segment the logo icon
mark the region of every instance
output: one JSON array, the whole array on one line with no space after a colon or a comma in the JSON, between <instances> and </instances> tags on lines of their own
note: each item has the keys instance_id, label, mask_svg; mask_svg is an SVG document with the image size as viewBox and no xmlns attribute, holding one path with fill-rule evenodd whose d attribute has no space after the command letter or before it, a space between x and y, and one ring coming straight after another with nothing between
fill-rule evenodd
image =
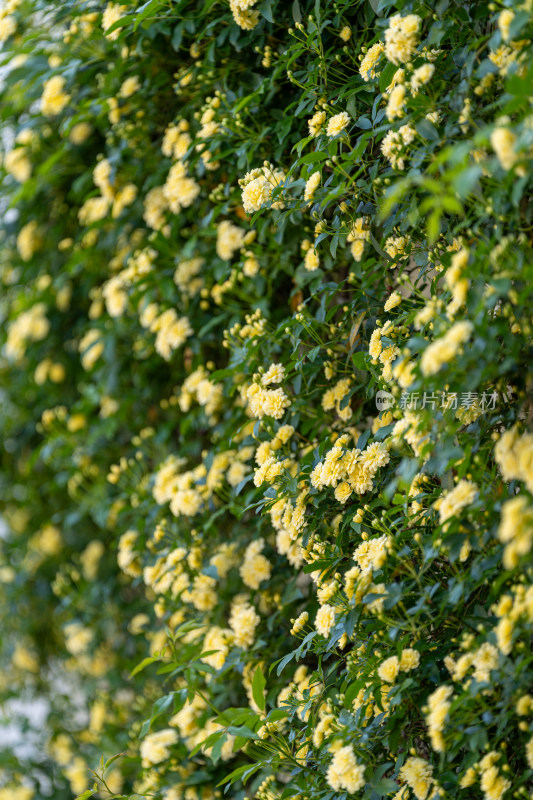
<instances>
[{"instance_id":1,"label":"logo icon","mask_svg":"<svg viewBox=\"0 0 533 800\"><path fill-rule=\"evenodd\" d=\"M393 394L389 392L383 390L379 390L376 394L376 407L380 412L388 409L394 405L395 401Z\"/></svg>"}]
</instances>

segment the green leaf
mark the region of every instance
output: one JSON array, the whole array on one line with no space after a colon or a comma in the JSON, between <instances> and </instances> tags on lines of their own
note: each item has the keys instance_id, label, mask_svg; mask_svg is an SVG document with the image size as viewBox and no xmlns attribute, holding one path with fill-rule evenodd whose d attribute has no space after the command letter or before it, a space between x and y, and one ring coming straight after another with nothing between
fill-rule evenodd
<instances>
[{"instance_id":1,"label":"green leaf","mask_svg":"<svg viewBox=\"0 0 533 800\"><path fill-rule=\"evenodd\" d=\"M221 730L216 731L208 736L202 741L197 743L194 748L190 751L189 756L191 758L199 752L204 751L217 744L222 737L225 737L225 733L224 729L219 729Z\"/></svg>"},{"instance_id":2,"label":"green leaf","mask_svg":"<svg viewBox=\"0 0 533 800\"><path fill-rule=\"evenodd\" d=\"M262 763L251 765L247 764L237 768L218 783L217 786L221 786L227 783L232 784L240 779L244 780L253 774L262 767Z\"/></svg>"},{"instance_id":3,"label":"green leaf","mask_svg":"<svg viewBox=\"0 0 533 800\"><path fill-rule=\"evenodd\" d=\"M245 739L253 739L255 740L259 738L256 733L246 726L243 725L239 726L227 726L227 732L232 735L236 737L241 737Z\"/></svg>"},{"instance_id":4,"label":"green leaf","mask_svg":"<svg viewBox=\"0 0 533 800\"><path fill-rule=\"evenodd\" d=\"M159 9L164 5L166 5L166 0L151 0L140 7L135 15L134 29L137 29L141 22L152 14L156 14Z\"/></svg>"},{"instance_id":5,"label":"green leaf","mask_svg":"<svg viewBox=\"0 0 533 800\"><path fill-rule=\"evenodd\" d=\"M251 474L249 475L248 475L239 482L235 488L234 492L235 496L238 496L242 491L245 485L251 481L253 476Z\"/></svg>"},{"instance_id":6,"label":"green leaf","mask_svg":"<svg viewBox=\"0 0 533 800\"><path fill-rule=\"evenodd\" d=\"M379 254L382 258L389 262L393 262L393 260L381 247L379 243L374 236L372 232L369 232L369 237L370 241L374 248Z\"/></svg>"},{"instance_id":7,"label":"green leaf","mask_svg":"<svg viewBox=\"0 0 533 800\"><path fill-rule=\"evenodd\" d=\"M259 7L260 12L265 19L269 22L274 24L274 19L272 9L272 0L265 0Z\"/></svg>"},{"instance_id":8,"label":"green leaf","mask_svg":"<svg viewBox=\"0 0 533 800\"><path fill-rule=\"evenodd\" d=\"M115 761L124 756L126 756L126 752L122 752L112 756L108 759L105 762L104 766L104 770L107 770Z\"/></svg>"},{"instance_id":9,"label":"green leaf","mask_svg":"<svg viewBox=\"0 0 533 800\"><path fill-rule=\"evenodd\" d=\"M282 658L278 663L276 674L279 676L284 667L292 660L295 654L293 651Z\"/></svg>"},{"instance_id":10,"label":"green leaf","mask_svg":"<svg viewBox=\"0 0 533 800\"><path fill-rule=\"evenodd\" d=\"M215 763L220 759L223 747L227 740L225 732L214 744L211 749L210 756L213 762Z\"/></svg>"},{"instance_id":11,"label":"green leaf","mask_svg":"<svg viewBox=\"0 0 533 800\"><path fill-rule=\"evenodd\" d=\"M352 354L352 362L355 369L365 370L367 368L367 364L368 358L367 353L359 351Z\"/></svg>"},{"instance_id":12,"label":"green leaf","mask_svg":"<svg viewBox=\"0 0 533 800\"><path fill-rule=\"evenodd\" d=\"M143 670L148 666L153 663L157 662L161 660L159 657L152 656L144 659L134 668L130 674L130 678L134 677L137 674Z\"/></svg>"},{"instance_id":13,"label":"green leaf","mask_svg":"<svg viewBox=\"0 0 533 800\"><path fill-rule=\"evenodd\" d=\"M175 51L179 51L181 45L183 34L183 26L180 22L180 24L176 25L174 29L171 41L172 46Z\"/></svg>"},{"instance_id":14,"label":"green leaf","mask_svg":"<svg viewBox=\"0 0 533 800\"><path fill-rule=\"evenodd\" d=\"M171 693L160 698L154 703L151 715L149 719L144 721L140 735L141 738L147 734L156 718L171 705L177 692L171 692Z\"/></svg>"},{"instance_id":15,"label":"green leaf","mask_svg":"<svg viewBox=\"0 0 533 800\"><path fill-rule=\"evenodd\" d=\"M302 18L302 14L300 6L298 0L294 0L293 4L292 5L292 14L293 18L296 23L301 22Z\"/></svg>"},{"instance_id":16,"label":"green leaf","mask_svg":"<svg viewBox=\"0 0 533 800\"><path fill-rule=\"evenodd\" d=\"M424 138L434 141L438 141L440 137L439 133L436 127L429 121L425 119L417 121L415 127L418 133Z\"/></svg>"},{"instance_id":17,"label":"green leaf","mask_svg":"<svg viewBox=\"0 0 533 800\"><path fill-rule=\"evenodd\" d=\"M107 28L105 32L107 36L111 33L117 31L115 30L120 30L121 33L123 33L123 29L129 24L134 22L136 18L136 14L127 14L122 16L115 22Z\"/></svg>"},{"instance_id":18,"label":"green leaf","mask_svg":"<svg viewBox=\"0 0 533 800\"><path fill-rule=\"evenodd\" d=\"M387 63L381 72L379 80L379 86L380 92L384 92L389 85L397 69L395 65L391 63Z\"/></svg>"},{"instance_id":19,"label":"green leaf","mask_svg":"<svg viewBox=\"0 0 533 800\"><path fill-rule=\"evenodd\" d=\"M373 128L371 120L368 117L364 116L360 116L356 121L356 126L364 130L369 130Z\"/></svg>"},{"instance_id":20,"label":"green leaf","mask_svg":"<svg viewBox=\"0 0 533 800\"><path fill-rule=\"evenodd\" d=\"M266 700L265 702L264 690L267 683L260 666L258 666L254 674L252 681L252 694L255 702L262 712L265 710Z\"/></svg>"},{"instance_id":21,"label":"green leaf","mask_svg":"<svg viewBox=\"0 0 533 800\"><path fill-rule=\"evenodd\" d=\"M381 796L385 796L394 792L398 792L398 785L395 781L386 778L382 778L374 781L369 781L369 785L373 788L376 793Z\"/></svg>"},{"instance_id":22,"label":"green leaf","mask_svg":"<svg viewBox=\"0 0 533 800\"><path fill-rule=\"evenodd\" d=\"M328 158L328 154L324 152L318 151L320 152L313 152L306 155L299 159L299 163L308 164L316 163L317 162L326 160Z\"/></svg>"},{"instance_id":23,"label":"green leaf","mask_svg":"<svg viewBox=\"0 0 533 800\"><path fill-rule=\"evenodd\" d=\"M440 221L441 211L439 208L435 208L428 218L427 223L427 234L428 240L430 244L434 244L439 236L440 230Z\"/></svg>"}]
</instances>

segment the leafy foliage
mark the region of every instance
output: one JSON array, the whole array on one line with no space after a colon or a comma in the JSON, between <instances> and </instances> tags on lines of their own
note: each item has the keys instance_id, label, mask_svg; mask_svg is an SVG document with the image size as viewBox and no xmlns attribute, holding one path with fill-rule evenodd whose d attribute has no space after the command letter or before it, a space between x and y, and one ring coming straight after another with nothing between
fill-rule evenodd
<instances>
[{"instance_id":1,"label":"leafy foliage","mask_svg":"<svg viewBox=\"0 0 533 800\"><path fill-rule=\"evenodd\" d=\"M530 298L533 280L531 192L533 41L532 3L317 0L152 0L142 4L8 0L0 13L2 49L2 317L1 514L6 526L0 550L3 638L0 692L6 715L14 718L17 699L49 701L37 749L5 749L0 798L153 797L170 800L255 796L259 800L425 798L531 796L533 764L530 627L532 621L533 459Z\"/></svg>"}]
</instances>

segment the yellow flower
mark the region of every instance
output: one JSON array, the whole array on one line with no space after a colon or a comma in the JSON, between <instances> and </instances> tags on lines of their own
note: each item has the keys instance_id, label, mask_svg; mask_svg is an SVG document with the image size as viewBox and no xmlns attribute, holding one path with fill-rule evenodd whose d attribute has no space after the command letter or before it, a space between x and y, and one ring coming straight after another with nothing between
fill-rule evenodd
<instances>
[{"instance_id":1,"label":"yellow flower","mask_svg":"<svg viewBox=\"0 0 533 800\"><path fill-rule=\"evenodd\" d=\"M533 710L533 696L529 694L525 694L519 698L516 704L516 713L520 716L524 716L530 714Z\"/></svg>"},{"instance_id":2,"label":"yellow flower","mask_svg":"<svg viewBox=\"0 0 533 800\"><path fill-rule=\"evenodd\" d=\"M335 624L335 611L334 607L328 604L324 604L319 609L315 618L315 628L319 634L327 638Z\"/></svg>"},{"instance_id":3,"label":"yellow flower","mask_svg":"<svg viewBox=\"0 0 533 800\"><path fill-rule=\"evenodd\" d=\"M476 771L474 767L469 767L465 772L460 781L458 785L462 788L467 788L473 785L476 781L477 775Z\"/></svg>"},{"instance_id":4,"label":"yellow flower","mask_svg":"<svg viewBox=\"0 0 533 800\"><path fill-rule=\"evenodd\" d=\"M217 254L221 259L226 260L231 259L236 251L242 247L245 234L244 230L227 220L224 220L217 225L217 237L216 250Z\"/></svg>"},{"instance_id":5,"label":"yellow flower","mask_svg":"<svg viewBox=\"0 0 533 800\"><path fill-rule=\"evenodd\" d=\"M432 746L436 752L444 752L445 748L445 743L442 734L445 721L451 705L449 699L453 693L453 689L448 686L441 686L428 697L428 711L426 718Z\"/></svg>"},{"instance_id":6,"label":"yellow flower","mask_svg":"<svg viewBox=\"0 0 533 800\"><path fill-rule=\"evenodd\" d=\"M143 767L147 768L159 763L167 759L170 753L169 748L178 741L178 736L175 730L168 728L147 735L142 741L140 747L140 752Z\"/></svg>"},{"instance_id":7,"label":"yellow flower","mask_svg":"<svg viewBox=\"0 0 533 800\"><path fill-rule=\"evenodd\" d=\"M16 239L17 248L21 257L25 261L29 261L37 250L41 243L39 233L39 228L36 220L32 220L22 227Z\"/></svg>"},{"instance_id":8,"label":"yellow flower","mask_svg":"<svg viewBox=\"0 0 533 800\"><path fill-rule=\"evenodd\" d=\"M139 79L137 75L127 78L121 85L119 93L120 97L124 98L128 98L134 94L139 90L141 85Z\"/></svg>"},{"instance_id":9,"label":"yellow flower","mask_svg":"<svg viewBox=\"0 0 533 800\"><path fill-rule=\"evenodd\" d=\"M364 767L357 762L353 748L349 745L339 748L334 752L333 759L327 771L326 778L329 785L336 791L346 790L349 794L354 794L360 790L364 785Z\"/></svg>"},{"instance_id":10,"label":"yellow flower","mask_svg":"<svg viewBox=\"0 0 533 800\"><path fill-rule=\"evenodd\" d=\"M191 206L200 193L200 187L193 178L189 177L185 166L180 160L171 167L163 188L164 197L171 211L176 214L179 214L183 208L187 208Z\"/></svg>"},{"instance_id":11,"label":"yellow flower","mask_svg":"<svg viewBox=\"0 0 533 800\"><path fill-rule=\"evenodd\" d=\"M515 148L516 148L517 137L508 128L502 127L496 127L492 132L490 136L491 144L502 167L507 171L511 169L519 158Z\"/></svg>"},{"instance_id":12,"label":"yellow flower","mask_svg":"<svg viewBox=\"0 0 533 800\"><path fill-rule=\"evenodd\" d=\"M409 671L418 667L420 662L420 656L419 652L411 648L408 648L402 651L400 661L400 671Z\"/></svg>"},{"instance_id":13,"label":"yellow flower","mask_svg":"<svg viewBox=\"0 0 533 800\"><path fill-rule=\"evenodd\" d=\"M309 177L306 183L304 193L304 201L308 202L312 200L317 189L320 184L321 178L320 172L316 171Z\"/></svg>"},{"instance_id":14,"label":"yellow flower","mask_svg":"<svg viewBox=\"0 0 533 800\"><path fill-rule=\"evenodd\" d=\"M320 258L318 254L315 249L311 248L307 250L305 255L304 262L305 269L308 271L313 271L319 268L320 262Z\"/></svg>"},{"instance_id":15,"label":"yellow flower","mask_svg":"<svg viewBox=\"0 0 533 800\"><path fill-rule=\"evenodd\" d=\"M453 516L457 515L460 510L473 502L478 493L478 487L473 483L467 480L463 479L458 482L454 489L442 495L439 501L439 521L441 524Z\"/></svg>"},{"instance_id":16,"label":"yellow flower","mask_svg":"<svg viewBox=\"0 0 533 800\"><path fill-rule=\"evenodd\" d=\"M346 112L342 112L338 114L331 117L328 123L326 132L328 136L332 137L337 135L347 128L351 121L350 116Z\"/></svg>"},{"instance_id":17,"label":"yellow flower","mask_svg":"<svg viewBox=\"0 0 533 800\"><path fill-rule=\"evenodd\" d=\"M380 57L384 50L384 45L380 42L379 42L370 47L362 61L359 70L361 77L367 82L371 79L375 78L376 74L376 65Z\"/></svg>"},{"instance_id":18,"label":"yellow flower","mask_svg":"<svg viewBox=\"0 0 533 800\"><path fill-rule=\"evenodd\" d=\"M87 371L91 369L102 354L104 350L104 343L100 331L96 329L91 329L81 338L79 345L79 350L81 354L81 361L83 368Z\"/></svg>"},{"instance_id":19,"label":"yellow flower","mask_svg":"<svg viewBox=\"0 0 533 800\"><path fill-rule=\"evenodd\" d=\"M389 683L393 683L398 675L400 668L400 663L397 656L391 656L380 665L378 669L378 675L380 679Z\"/></svg>"},{"instance_id":20,"label":"yellow flower","mask_svg":"<svg viewBox=\"0 0 533 800\"><path fill-rule=\"evenodd\" d=\"M264 546L264 540L260 538L249 545L246 549L243 562L240 568L240 574L245 585L252 589L257 590L262 582L270 579L272 567L266 556L262 555L262 550Z\"/></svg>"},{"instance_id":21,"label":"yellow flower","mask_svg":"<svg viewBox=\"0 0 533 800\"><path fill-rule=\"evenodd\" d=\"M402 295L398 292L393 292L389 297L384 306L384 311L387 312L396 307L401 303L402 299Z\"/></svg>"},{"instance_id":22,"label":"yellow flower","mask_svg":"<svg viewBox=\"0 0 533 800\"><path fill-rule=\"evenodd\" d=\"M74 433L82 429L86 426L87 420L84 414L74 414L69 417L67 424L67 428L69 431Z\"/></svg>"},{"instance_id":23,"label":"yellow flower","mask_svg":"<svg viewBox=\"0 0 533 800\"><path fill-rule=\"evenodd\" d=\"M266 177L262 176L253 180L244 187L242 194L242 201L244 209L248 214L252 214L266 204L271 197L272 189Z\"/></svg>"},{"instance_id":24,"label":"yellow flower","mask_svg":"<svg viewBox=\"0 0 533 800\"><path fill-rule=\"evenodd\" d=\"M0 42L5 42L8 38L14 34L17 28L17 21L15 17L7 15L0 18Z\"/></svg>"},{"instance_id":25,"label":"yellow flower","mask_svg":"<svg viewBox=\"0 0 533 800\"><path fill-rule=\"evenodd\" d=\"M80 557L81 564L84 577L89 581L93 581L97 576L99 563L105 551L104 544L98 540L92 540L81 554Z\"/></svg>"},{"instance_id":26,"label":"yellow flower","mask_svg":"<svg viewBox=\"0 0 533 800\"><path fill-rule=\"evenodd\" d=\"M530 552L533 545L533 507L529 503L525 495L519 495L505 502L502 508L502 514L498 534L500 541L505 544L503 562L506 569L512 569L518 565L521 559Z\"/></svg>"},{"instance_id":27,"label":"yellow flower","mask_svg":"<svg viewBox=\"0 0 533 800\"><path fill-rule=\"evenodd\" d=\"M282 364L272 363L262 377L261 380L262 385L265 386L269 385L273 383L281 383L285 376L285 370ZM284 427L290 427L289 425Z\"/></svg>"},{"instance_id":28,"label":"yellow flower","mask_svg":"<svg viewBox=\"0 0 533 800\"><path fill-rule=\"evenodd\" d=\"M32 171L32 164L27 155L27 148L23 147L18 147L6 153L4 160L4 168L20 183L24 183L31 177Z\"/></svg>"},{"instance_id":29,"label":"yellow flower","mask_svg":"<svg viewBox=\"0 0 533 800\"><path fill-rule=\"evenodd\" d=\"M416 93L422 85L427 84L431 79L435 70L434 64L426 63L414 71L411 80L411 89Z\"/></svg>"},{"instance_id":30,"label":"yellow flower","mask_svg":"<svg viewBox=\"0 0 533 800\"><path fill-rule=\"evenodd\" d=\"M358 239L353 242L350 247L351 254L355 261L357 262L361 261L364 251L365 244L364 240Z\"/></svg>"},{"instance_id":31,"label":"yellow flower","mask_svg":"<svg viewBox=\"0 0 533 800\"><path fill-rule=\"evenodd\" d=\"M526 746L526 759L530 769L533 769L533 737L531 737L528 742Z\"/></svg>"},{"instance_id":32,"label":"yellow flower","mask_svg":"<svg viewBox=\"0 0 533 800\"><path fill-rule=\"evenodd\" d=\"M347 42L351 39L352 35L352 30L349 25L345 25L341 30L339 33L339 37L345 42Z\"/></svg>"},{"instance_id":33,"label":"yellow flower","mask_svg":"<svg viewBox=\"0 0 533 800\"><path fill-rule=\"evenodd\" d=\"M400 776L410 787L418 800L425 800L429 792L432 782L433 768L429 763L421 758L415 757L409 757L400 770Z\"/></svg>"},{"instance_id":34,"label":"yellow flower","mask_svg":"<svg viewBox=\"0 0 533 800\"><path fill-rule=\"evenodd\" d=\"M337 486L335 490L335 499L342 504L345 504L351 495L352 493L352 489L349 483L345 482L340 482Z\"/></svg>"},{"instance_id":35,"label":"yellow flower","mask_svg":"<svg viewBox=\"0 0 533 800\"><path fill-rule=\"evenodd\" d=\"M506 617L502 617L495 629L495 631L498 647L501 653L508 656L512 650L512 637L514 626L512 620Z\"/></svg>"},{"instance_id":36,"label":"yellow flower","mask_svg":"<svg viewBox=\"0 0 533 800\"><path fill-rule=\"evenodd\" d=\"M121 29L120 26L116 29L108 34L107 31L113 25L127 12L127 7L125 6L113 3L108 3L102 15L102 28L106 37L111 41L115 41L120 34Z\"/></svg>"},{"instance_id":37,"label":"yellow flower","mask_svg":"<svg viewBox=\"0 0 533 800\"><path fill-rule=\"evenodd\" d=\"M57 116L70 101L70 95L63 91L66 84L66 79L62 76L54 76L45 82L41 102L41 107L42 113L46 116Z\"/></svg>"},{"instance_id":38,"label":"yellow flower","mask_svg":"<svg viewBox=\"0 0 533 800\"><path fill-rule=\"evenodd\" d=\"M464 320L454 324L443 336L437 339L428 346L422 355L420 365L422 373L426 376L436 374L446 364L452 361L460 350L462 344L466 343L472 334L473 326L470 321Z\"/></svg>"},{"instance_id":39,"label":"yellow flower","mask_svg":"<svg viewBox=\"0 0 533 800\"><path fill-rule=\"evenodd\" d=\"M509 9L503 9L500 13L498 17L498 26L500 30L502 38L505 42L509 41L510 35L510 27L514 19L514 12Z\"/></svg>"},{"instance_id":40,"label":"yellow flower","mask_svg":"<svg viewBox=\"0 0 533 800\"><path fill-rule=\"evenodd\" d=\"M404 109L405 105L406 90L404 85L400 84L395 86L390 94L386 110L386 115L388 120L391 121L397 118L401 118L405 113Z\"/></svg>"},{"instance_id":41,"label":"yellow flower","mask_svg":"<svg viewBox=\"0 0 533 800\"><path fill-rule=\"evenodd\" d=\"M321 131L323 126L326 119L326 115L325 111L318 110L308 121L309 134L316 137Z\"/></svg>"},{"instance_id":42,"label":"yellow flower","mask_svg":"<svg viewBox=\"0 0 533 800\"><path fill-rule=\"evenodd\" d=\"M392 63L397 65L401 63L408 62L411 58L417 46L418 35L421 19L416 15L412 14L404 17L398 14L389 19L389 26L385 34L385 55Z\"/></svg>"},{"instance_id":43,"label":"yellow flower","mask_svg":"<svg viewBox=\"0 0 533 800\"><path fill-rule=\"evenodd\" d=\"M238 26L245 30L251 30L259 23L259 11L252 8L258 0L230 0L230 6L234 19Z\"/></svg>"},{"instance_id":44,"label":"yellow flower","mask_svg":"<svg viewBox=\"0 0 533 800\"><path fill-rule=\"evenodd\" d=\"M254 608L246 601L241 600L237 598L232 605L229 622L230 627L233 632L235 644L239 647L246 649L251 647L255 638L255 630L260 621L260 619Z\"/></svg>"},{"instance_id":45,"label":"yellow flower","mask_svg":"<svg viewBox=\"0 0 533 800\"><path fill-rule=\"evenodd\" d=\"M304 611L293 621L292 627L290 632L292 635L296 635L301 632L307 623L309 618L308 612Z\"/></svg>"}]
</instances>

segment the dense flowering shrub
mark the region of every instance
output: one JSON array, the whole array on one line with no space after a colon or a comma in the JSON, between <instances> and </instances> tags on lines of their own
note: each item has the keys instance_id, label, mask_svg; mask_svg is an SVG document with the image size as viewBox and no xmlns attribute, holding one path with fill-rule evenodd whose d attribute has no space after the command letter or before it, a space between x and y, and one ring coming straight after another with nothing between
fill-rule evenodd
<instances>
[{"instance_id":1,"label":"dense flowering shrub","mask_svg":"<svg viewBox=\"0 0 533 800\"><path fill-rule=\"evenodd\" d=\"M256 797L260 800L345 800L530 797L533 784L533 699L531 650L533 538L532 320L533 4L528 0L497 3L407 0L151 0L144 2L5 0L0 13L2 49L1 482L0 580L2 625L0 693L7 717L16 716L16 699L49 701L44 723L19 720L32 747L7 746L1 756L0 798L149 797L167 800Z\"/></svg>"}]
</instances>

